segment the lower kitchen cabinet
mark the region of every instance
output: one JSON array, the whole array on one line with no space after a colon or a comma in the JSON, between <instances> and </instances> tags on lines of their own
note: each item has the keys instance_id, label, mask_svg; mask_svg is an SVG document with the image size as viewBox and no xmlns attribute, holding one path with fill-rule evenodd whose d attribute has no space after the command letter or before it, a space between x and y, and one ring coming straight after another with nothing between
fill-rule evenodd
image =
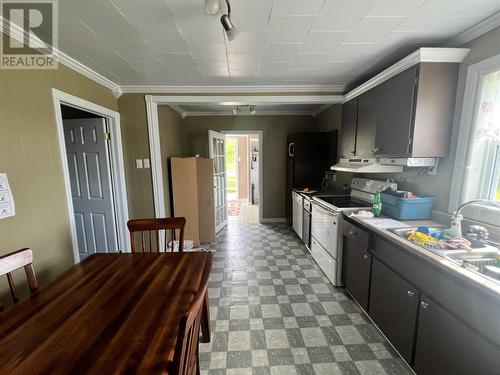
<instances>
[{"instance_id":1,"label":"lower kitchen cabinet","mask_svg":"<svg viewBox=\"0 0 500 375\"><path fill-rule=\"evenodd\" d=\"M419 291L376 258L374 256L372 264L369 306L369 315L407 362L411 364L414 341L418 307Z\"/></svg>"},{"instance_id":2,"label":"lower kitchen cabinet","mask_svg":"<svg viewBox=\"0 0 500 375\"><path fill-rule=\"evenodd\" d=\"M500 374L500 349L485 339L426 296L422 296L420 306L415 356L413 369L419 375L485 375Z\"/></svg>"},{"instance_id":3,"label":"lower kitchen cabinet","mask_svg":"<svg viewBox=\"0 0 500 375\"><path fill-rule=\"evenodd\" d=\"M372 256L368 251L368 234L356 227L344 221L343 234L343 250L342 273L342 283L349 292L365 311L368 309L369 290L371 263Z\"/></svg>"}]
</instances>

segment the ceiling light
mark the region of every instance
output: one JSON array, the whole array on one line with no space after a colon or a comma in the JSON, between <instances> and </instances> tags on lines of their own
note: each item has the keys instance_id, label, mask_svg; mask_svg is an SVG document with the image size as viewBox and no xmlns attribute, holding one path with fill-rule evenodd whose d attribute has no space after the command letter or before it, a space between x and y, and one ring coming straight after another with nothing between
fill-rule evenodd
<instances>
[{"instance_id":1,"label":"ceiling light","mask_svg":"<svg viewBox=\"0 0 500 375\"><path fill-rule=\"evenodd\" d=\"M233 109L233 114L235 115L239 115L237 114L241 111L240 110L238 106L234 106Z\"/></svg>"},{"instance_id":2,"label":"ceiling light","mask_svg":"<svg viewBox=\"0 0 500 375\"><path fill-rule=\"evenodd\" d=\"M205 0L205 9L206 13L210 15L214 15L218 13L220 8L220 5L219 0Z\"/></svg>"},{"instance_id":3,"label":"ceiling light","mask_svg":"<svg viewBox=\"0 0 500 375\"><path fill-rule=\"evenodd\" d=\"M229 41L233 40L237 37L239 33L238 31L232 22L231 17L231 7L229 1L230 0L224 0L226 1L228 13L221 16L221 22L226 33L226 35Z\"/></svg>"},{"instance_id":4,"label":"ceiling light","mask_svg":"<svg viewBox=\"0 0 500 375\"><path fill-rule=\"evenodd\" d=\"M250 113L251 115L255 115L256 113L256 111L255 106L249 106Z\"/></svg>"}]
</instances>

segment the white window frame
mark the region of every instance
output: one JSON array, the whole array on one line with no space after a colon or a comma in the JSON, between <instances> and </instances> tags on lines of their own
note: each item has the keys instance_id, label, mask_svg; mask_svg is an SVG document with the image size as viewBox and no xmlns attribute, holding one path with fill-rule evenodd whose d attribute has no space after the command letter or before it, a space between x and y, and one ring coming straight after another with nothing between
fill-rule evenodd
<instances>
[{"instance_id":1,"label":"white window frame","mask_svg":"<svg viewBox=\"0 0 500 375\"><path fill-rule=\"evenodd\" d=\"M459 132L455 156L455 161L450 192L449 211L452 214L460 204L464 203L466 189L467 175L467 166L470 159L471 143L472 136L479 111L479 103L481 98L483 78L489 74L500 71L500 54L471 65L468 68L463 100L463 105L459 128ZM500 226L500 219L497 211L486 206L471 207L464 212L466 217L491 224Z\"/></svg>"}]
</instances>

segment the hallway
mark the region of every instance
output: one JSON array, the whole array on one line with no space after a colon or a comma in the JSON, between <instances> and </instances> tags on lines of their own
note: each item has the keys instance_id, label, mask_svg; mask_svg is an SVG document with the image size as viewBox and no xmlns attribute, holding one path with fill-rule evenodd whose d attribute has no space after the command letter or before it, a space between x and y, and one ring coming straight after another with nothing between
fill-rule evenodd
<instances>
[{"instance_id":1,"label":"hallway","mask_svg":"<svg viewBox=\"0 0 500 375\"><path fill-rule=\"evenodd\" d=\"M411 374L404 363L362 311L346 294L343 289L333 287L314 262L306 249L295 235L283 224L248 224L231 223L218 234L216 244L210 247L216 250L209 289L212 325L212 339L210 344L201 344L200 351L201 374L319 374L331 375L335 374L388 375Z\"/></svg>"}]
</instances>

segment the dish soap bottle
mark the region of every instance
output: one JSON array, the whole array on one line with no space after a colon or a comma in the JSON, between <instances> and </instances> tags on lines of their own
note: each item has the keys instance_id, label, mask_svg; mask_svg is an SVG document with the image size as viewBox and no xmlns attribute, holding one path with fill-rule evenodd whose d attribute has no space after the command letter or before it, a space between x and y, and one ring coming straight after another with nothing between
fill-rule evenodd
<instances>
[{"instance_id":1,"label":"dish soap bottle","mask_svg":"<svg viewBox=\"0 0 500 375\"><path fill-rule=\"evenodd\" d=\"M381 212L382 206L380 191L377 191L373 199L372 207L372 211L375 217L376 217L380 216Z\"/></svg>"}]
</instances>

